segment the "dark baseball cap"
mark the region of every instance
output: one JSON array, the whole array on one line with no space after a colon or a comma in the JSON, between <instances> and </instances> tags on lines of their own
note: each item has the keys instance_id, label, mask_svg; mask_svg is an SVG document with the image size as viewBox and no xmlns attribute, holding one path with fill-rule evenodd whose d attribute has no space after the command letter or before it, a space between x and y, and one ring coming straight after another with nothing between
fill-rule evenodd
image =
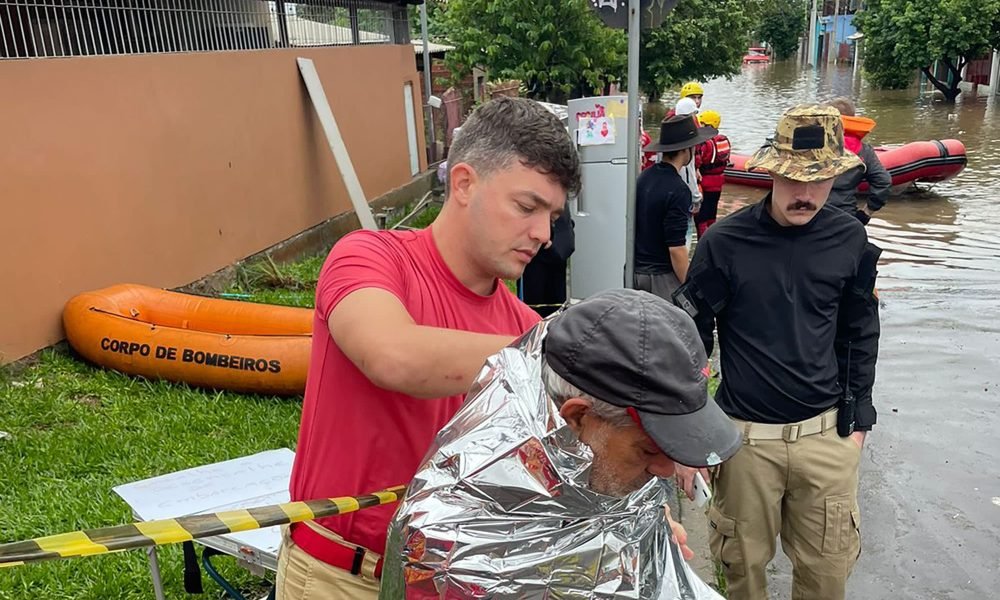
<instances>
[{"instance_id":1,"label":"dark baseball cap","mask_svg":"<svg viewBox=\"0 0 1000 600\"><path fill-rule=\"evenodd\" d=\"M543 346L544 357L549 367L568 382L593 397L616 406L635 409L644 430L664 453L676 462L692 467L714 466L733 456L741 446L742 438L738 428L707 393L708 368L706 355L695 324L685 312L660 297L643 291L620 289L600 293L569 307L549 324Z\"/></svg>"}]
</instances>

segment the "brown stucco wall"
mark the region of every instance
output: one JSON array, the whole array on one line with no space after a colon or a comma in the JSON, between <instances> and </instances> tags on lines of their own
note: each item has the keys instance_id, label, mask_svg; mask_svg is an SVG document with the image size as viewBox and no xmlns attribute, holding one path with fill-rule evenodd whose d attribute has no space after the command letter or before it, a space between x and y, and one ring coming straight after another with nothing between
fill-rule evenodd
<instances>
[{"instance_id":1,"label":"brown stucco wall","mask_svg":"<svg viewBox=\"0 0 1000 600\"><path fill-rule=\"evenodd\" d=\"M13 361L61 339L61 307L76 293L124 281L169 288L183 285L350 209L350 202L296 66L296 56L313 58L367 198L373 199L411 180L403 97L404 82L413 82L421 169L426 168L418 80L411 46L381 46L191 54L0 61L0 202L0 364Z\"/></svg>"}]
</instances>

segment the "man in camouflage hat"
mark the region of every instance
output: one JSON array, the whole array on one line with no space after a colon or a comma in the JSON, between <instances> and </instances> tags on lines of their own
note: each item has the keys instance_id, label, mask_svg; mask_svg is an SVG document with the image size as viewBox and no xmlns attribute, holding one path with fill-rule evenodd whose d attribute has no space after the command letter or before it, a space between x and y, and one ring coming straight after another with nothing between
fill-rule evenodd
<instances>
[{"instance_id":1,"label":"man in camouflage hat","mask_svg":"<svg viewBox=\"0 0 1000 600\"><path fill-rule=\"evenodd\" d=\"M772 195L717 222L698 243L686 283L673 295L675 302L694 317L707 352L711 356L714 329L719 329L722 381L715 400L743 432L743 447L732 459L709 473L715 496L709 510L711 550L727 575L729 600L766 600L766 568L775 554L777 536L794 567L792 598L843 600L846 582L860 552L859 513L857 501L858 467L865 436L877 420L871 397L879 337L878 302L873 293L879 249L868 243L864 226L856 218L826 204L835 177L863 163L845 148L840 114L830 106L804 105L789 109L780 119L773 139L750 159L748 166L765 168L775 180ZM679 483L691 497L694 469L678 468Z\"/></svg>"}]
</instances>

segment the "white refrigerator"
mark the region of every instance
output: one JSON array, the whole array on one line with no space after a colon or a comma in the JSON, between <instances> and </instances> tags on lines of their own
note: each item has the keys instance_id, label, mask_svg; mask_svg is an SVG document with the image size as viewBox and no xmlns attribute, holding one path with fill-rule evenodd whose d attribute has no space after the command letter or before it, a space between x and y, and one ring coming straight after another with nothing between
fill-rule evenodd
<instances>
[{"instance_id":1,"label":"white refrigerator","mask_svg":"<svg viewBox=\"0 0 1000 600\"><path fill-rule=\"evenodd\" d=\"M569 202L575 224L575 251L570 260L569 298L582 299L605 290L626 287L624 279L626 258L626 196L628 140L627 96L614 96L573 99L568 102L568 129L577 146L581 161L582 190L578 196Z\"/></svg>"}]
</instances>

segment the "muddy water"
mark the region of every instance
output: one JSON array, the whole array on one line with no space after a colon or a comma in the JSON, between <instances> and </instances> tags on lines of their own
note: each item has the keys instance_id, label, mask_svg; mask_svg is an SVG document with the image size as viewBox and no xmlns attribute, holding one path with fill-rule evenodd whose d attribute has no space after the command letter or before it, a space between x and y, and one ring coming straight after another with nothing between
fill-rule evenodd
<instances>
[{"instance_id":1,"label":"muddy water","mask_svg":"<svg viewBox=\"0 0 1000 600\"><path fill-rule=\"evenodd\" d=\"M1000 599L1000 320L1000 102L967 96L951 107L918 90L883 92L872 90L853 76L850 68L828 69L815 73L790 63L747 67L733 81L719 80L707 84L704 106L722 113L722 131L731 138L737 151L749 152L760 146L783 110L794 103L827 100L842 94L855 99L861 113L879 122L869 140L882 145L929 139L958 138L968 147L969 167L955 179L923 192L893 197L868 226L870 238L884 249L879 276L883 328L875 398L880 420L865 449L861 486L863 553L850 582L848 598ZM775 561L771 597L789 598L790 567L783 557ZM723 194L723 212L763 196L762 190L727 187ZM659 122L654 109L646 123Z\"/></svg>"}]
</instances>

